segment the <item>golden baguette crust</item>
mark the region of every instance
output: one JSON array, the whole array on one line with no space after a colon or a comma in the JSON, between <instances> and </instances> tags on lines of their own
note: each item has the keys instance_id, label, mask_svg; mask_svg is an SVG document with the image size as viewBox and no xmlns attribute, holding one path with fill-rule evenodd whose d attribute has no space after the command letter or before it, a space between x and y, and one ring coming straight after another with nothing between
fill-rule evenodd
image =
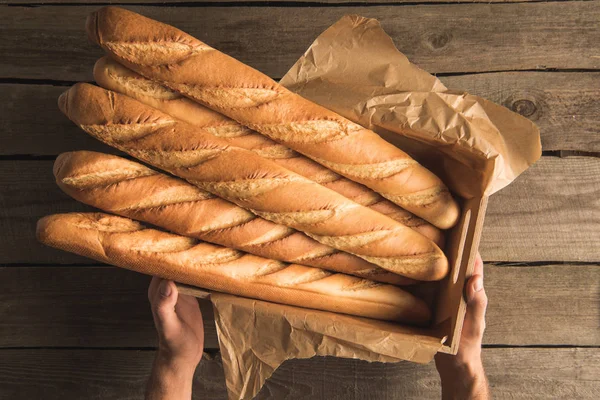
<instances>
[{"instance_id":1,"label":"golden baguette crust","mask_svg":"<svg viewBox=\"0 0 600 400\"><path fill-rule=\"evenodd\" d=\"M217 291L280 303L390 321L401 321L422 325L430 320L430 311L422 300L396 287L341 274L335 274L320 269L270 260L173 234L146 228L139 223L129 219L101 213L71 213L47 216L38 221L36 233L38 240L47 245L128 269Z\"/></svg>"},{"instance_id":2,"label":"golden baguette crust","mask_svg":"<svg viewBox=\"0 0 600 400\"><path fill-rule=\"evenodd\" d=\"M228 200L266 219L304 232L321 243L358 256L393 272L419 280L439 280L448 273L448 261L438 246L422 235L377 212L353 202L339 194L292 172L250 151L230 146L227 142L189 124L176 120L172 117L126 96L81 82L59 96L59 107L70 119L91 135L104 142L184 179L201 188Z\"/></svg>"},{"instance_id":3,"label":"golden baguette crust","mask_svg":"<svg viewBox=\"0 0 600 400\"><path fill-rule=\"evenodd\" d=\"M402 151L381 138L375 133L293 93L258 71L214 49L182 31L127 10L109 6L92 13L88 18L86 26L89 37L118 61L142 75L189 97L286 146L299 152L330 169L352 180L366 185L398 205L443 229L451 228L457 221L460 213L458 205L441 180Z\"/></svg>"},{"instance_id":4,"label":"golden baguette crust","mask_svg":"<svg viewBox=\"0 0 600 400\"><path fill-rule=\"evenodd\" d=\"M267 158L286 168L337 192L360 204L374 209L419 232L432 240L443 249L444 235L439 229L422 219L396 205L365 186L349 180L292 150L256 132L251 130L224 116L172 90L142 76L106 56L98 60L94 67L94 79L103 88L127 95L176 118L201 128L228 141L231 145L251 150L263 157Z\"/></svg>"},{"instance_id":5,"label":"golden baguette crust","mask_svg":"<svg viewBox=\"0 0 600 400\"><path fill-rule=\"evenodd\" d=\"M326 246L293 229L265 220L240 207L200 189L184 181L161 173L136 162L112 155L87 151L61 153L55 161L53 170L58 186L74 199L105 211L152 224L178 234L236 249L266 258L306 265L396 285L413 284L414 280L392 273L353 255Z\"/></svg>"}]
</instances>

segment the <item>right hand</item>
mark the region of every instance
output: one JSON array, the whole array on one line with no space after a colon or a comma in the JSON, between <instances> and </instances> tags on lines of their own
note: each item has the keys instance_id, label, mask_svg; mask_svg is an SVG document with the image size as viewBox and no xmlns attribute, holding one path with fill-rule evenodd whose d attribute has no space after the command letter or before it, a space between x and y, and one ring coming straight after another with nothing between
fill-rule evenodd
<instances>
[{"instance_id":1,"label":"right hand","mask_svg":"<svg viewBox=\"0 0 600 400\"><path fill-rule=\"evenodd\" d=\"M483 263L481 256L477 254L473 275L465 285L465 296L467 304L467 309L463 326L458 352L455 356L447 354L439 353L435 356L435 363L441 379L442 391L442 399L449 399L486 400L490 398L489 387L483 366L481 356L482 341L485 328L485 316L488 300L483 285Z\"/></svg>"},{"instance_id":2,"label":"right hand","mask_svg":"<svg viewBox=\"0 0 600 400\"><path fill-rule=\"evenodd\" d=\"M179 294L176 285L171 281L153 277L148 290L148 298L151 304L153 317L159 338L159 346L157 358L181 368L189 369L193 372L202 358L204 343L204 329L202 316L197 299L192 296Z\"/></svg>"}]
</instances>

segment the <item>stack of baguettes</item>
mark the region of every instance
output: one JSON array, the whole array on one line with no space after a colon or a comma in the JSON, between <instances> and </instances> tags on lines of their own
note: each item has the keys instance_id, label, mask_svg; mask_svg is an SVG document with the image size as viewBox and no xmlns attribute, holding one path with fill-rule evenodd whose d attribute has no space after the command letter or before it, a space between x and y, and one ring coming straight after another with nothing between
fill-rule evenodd
<instances>
[{"instance_id":1,"label":"stack of baguettes","mask_svg":"<svg viewBox=\"0 0 600 400\"><path fill-rule=\"evenodd\" d=\"M441 180L408 156L370 131L285 89L268 77L175 28L117 7L105 7L89 16L87 23L88 36L109 54L97 62L93 72L98 85L78 84L59 96L60 111L91 136L171 175L121 157L86 151L64 153L57 158L53 172L61 189L77 200L116 215L97 213L76 213L48 216L38 222L37 237L45 244L133 270L210 289L258 299L373 318L425 325L432 315L424 301L397 286L441 279L448 273L448 261L440 248L444 239L443 230L454 226L459 216L459 207ZM150 223L166 231L149 228L133 220Z\"/></svg>"}]
</instances>

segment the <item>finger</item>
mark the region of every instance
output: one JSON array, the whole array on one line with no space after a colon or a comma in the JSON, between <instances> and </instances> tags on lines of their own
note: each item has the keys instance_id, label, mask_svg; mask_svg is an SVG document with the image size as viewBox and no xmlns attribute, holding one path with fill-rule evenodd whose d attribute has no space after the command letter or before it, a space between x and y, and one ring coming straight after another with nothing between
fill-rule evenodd
<instances>
[{"instance_id":1,"label":"finger","mask_svg":"<svg viewBox=\"0 0 600 400\"><path fill-rule=\"evenodd\" d=\"M474 268L473 275L481 275L483 278L483 262L481 256L478 251L476 256Z\"/></svg>"},{"instance_id":2,"label":"finger","mask_svg":"<svg viewBox=\"0 0 600 400\"><path fill-rule=\"evenodd\" d=\"M175 306L177 303L178 293L173 281L161 280L158 290L154 293L154 297L152 303L152 309L155 322L157 329L165 338L172 337L176 334L180 326L180 322L175 310Z\"/></svg>"},{"instance_id":3,"label":"finger","mask_svg":"<svg viewBox=\"0 0 600 400\"><path fill-rule=\"evenodd\" d=\"M467 313L465 318L469 320L469 324L474 330L473 335L482 336L485 329L485 316L488 300L483 285L483 277L480 275L474 275L469 280L467 286Z\"/></svg>"},{"instance_id":4,"label":"finger","mask_svg":"<svg viewBox=\"0 0 600 400\"><path fill-rule=\"evenodd\" d=\"M161 279L155 276L153 276L148 289L148 298L150 302L152 302L158 289L159 285L160 285Z\"/></svg>"}]
</instances>

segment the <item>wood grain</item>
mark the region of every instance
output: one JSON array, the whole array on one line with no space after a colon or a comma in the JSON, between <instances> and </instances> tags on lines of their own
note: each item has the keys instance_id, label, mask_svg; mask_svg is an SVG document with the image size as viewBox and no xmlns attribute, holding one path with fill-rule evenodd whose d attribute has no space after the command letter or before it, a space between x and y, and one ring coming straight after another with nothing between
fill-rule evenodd
<instances>
[{"instance_id":1,"label":"wood grain","mask_svg":"<svg viewBox=\"0 0 600 400\"><path fill-rule=\"evenodd\" d=\"M600 159L592 157L543 157L513 183L490 198L480 249L485 261L572 261L593 262L600 261Z\"/></svg>"},{"instance_id":2,"label":"wood grain","mask_svg":"<svg viewBox=\"0 0 600 400\"><path fill-rule=\"evenodd\" d=\"M212 3L217 3L222 4L231 3L237 6L249 6L259 3L297 3L332 4L361 3L362 4L401 4L406 3L417 4L421 3L425 4L433 2L439 2L439 0L364 0L358 2L355 0L259 0L190 0L171 0L168 6L180 6L176 3L185 3L185 6L212 7ZM73 0L0 0L0 4L56 4L73 3ZM537 0L470 0L474 3L499 3L522 2L532 2ZM165 4L160 0L127 0L126 4ZM77 4L99 3L95 0L77 0ZM464 2L464 0L445 0L444 3L457 3ZM565 1L574 1L572 0L562 0Z\"/></svg>"},{"instance_id":3,"label":"wood grain","mask_svg":"<svg viewBox=\"0 0 600 400\"><path fill-rule=\"evenodd\" d=\"M107 400L111 399L130 400L143 398L144 390L155 354L154 350L103 350L38 349L34 350L0 350L0 398L9 399L74 399ZM220 360L216 360L205 354L196 372L194 383L195 398L221 400L226 398L223 372Z\"/></svg>"},{"instance_id":4,"label":"wood grain","mask_svg":"<svg viewBox=\"0 0 600 400\"><path fill-rule=\"evenodd\" d=\"M56 155L62 152L85 149L100 151L113 154L119 154L113 148L98 141L86 134L61 113L56 102L60 94L67 90L68 86L37 85L23 84L0 84L0 90L5 101L0 110L0 127L3 137L3 145L0 150L0 155Z\"/></svg>"},{"instance_id":5,"label":"wood grain","mask_svg":"<svg viewBox=\"0 0 600 400\"><path fill-rule=\"evenodd\" d=\"M127 348L156 347L156 335L146 294L150 277L114 267L93 267L89 266L47 267L16 267L0 268L0 348L13 347L84 347ZM522 266L514 267L485 265L485 285L489 300L485 345L559 345L600 346L600 332L598 328L600 313L597 303L600 296L599 265L564 265ZM205 347L212 350L218 348L211 304L207 301L200 301L205 323Z\"/></svg>"},{"instance_id":6,"label":"wood grain","mask_svg":"<svg viewBox=\"0 0 600 400\"><path fill-rule=\"evenodd\" d=\"M600 262L600 209L599 205L600 181L600 159L591 157L544 157L512 184L493 196L490 200L480 249L485 261L579 261ZM65 264L91 264L90 260L43 246L36 241L34 235L36 221L41 217L52 213L76 211L89 211L93 209L72 200L55 186L52 171L52 161L12 161L0 161L0 264L20 263Z\"/></svg>"},{"instance_id":7,"label":"wood grain","mask_svg":"<svg viewBox=\"0 0 600 400\"><path fill-rule=\"evenodd\" d=\"M440 398L439 378L433 364L417 365L410 363L386 364L320 357L312 359L287 361L267 382L257 399L277 398L364 399L433 399ZM497 399L556 399L563 398L594 399L600 386L599 369L597 362L600 357L600 349L484 349L483 358L493 397Z\"/></svg>"},{"instance_id":8,"label":"wood grain","mask_svg":"<svg viewBox=\"0 0 600 400\"><path fill-rule=\"evenodd\" d=\"M136 399L141 398L154 355L154 351L108 350L0 350L0 398L89 399ZM265 384L257 399L326 399L330 400L353 399L434 399L440 396L439 378L433 364L419 365L408 363L386 364L318 356L309 360L287 360ZM545 399L595 399L600 389L600 348L537 349L501 349L484 349L484 362L494 398ZM210 359L205 356L196 372L193 389L193 399L222 399L226 397L221 361L218 356Z\"/></svg>"},{"instance_id":9,"label":"wood grain","mask_svg":"<svg viewBox=\"0 0 600 400\"><path fill-rule=\"evenodd\" d=\"M442 81L450 88L465 90L503 105L529 118L539 126L544 150L567 150L600 151L600 138L597 133L600 122L600 72L559 73L551 72L504 72L442 77ZM0 108L0 126L6 144L0 148L0 155L30 154L37 155L56 155L61 152L84 149L113 153L118 152L85 134L59 112L56 104L58 96L68 88L61 86L22 84L0 84L0 92L4 93L5 99L4 107Z\"/></svg>"},{"instance_id":10,"label":"wood grain","mask_svg":"<svg viewBox=\"0 0 600 400\"><path fill-rule=\"evenodd\" d=\"M600 2L536 2L501 4L438 4L434 5L326 7L174 7L132 6L128 8L177 27L273 77L281 77L320 33L345 14L356 14L377 18L399 48L416 64L430 72L469 72L556 68L563 69L600 69L600 30L596 29L600 13ZM83 30L85 18L95 7L40 6L31 8L1 6L0 19L0 53L4 57L0 69L0 78L15 78L92 81L91 68L101 52L87 41Z\"/></svg>"},{"instance_id":11,"label":"wood grain","mask_svg":"<svg viewBox=\"0 0 600 400\"><path fill-rule=\"evenodd\" d=\"M484 268L485 289L489 299L486 320L487 325L484 340L484 344L505 345L555 345L600 346L600 308L598 304L600 297L600 265L542 265L498 266L486 264Z\"/></svg>"},{"instance_id":12,"label":"wood grain","mask_svg":"<svg viewBox=\"0 0 600 400\"><path fill-rule=\"evenodd\" d=\"M156 347L158 343L147 296L150 277L115 267L98 267L82 266L58 267L16 267L0 268L0 347L105 347L109 348L142 347ZM209 301L203 299L200 303L205 325L205 349L219 349L212 307Z\"/></svg>"}]
</instances>

